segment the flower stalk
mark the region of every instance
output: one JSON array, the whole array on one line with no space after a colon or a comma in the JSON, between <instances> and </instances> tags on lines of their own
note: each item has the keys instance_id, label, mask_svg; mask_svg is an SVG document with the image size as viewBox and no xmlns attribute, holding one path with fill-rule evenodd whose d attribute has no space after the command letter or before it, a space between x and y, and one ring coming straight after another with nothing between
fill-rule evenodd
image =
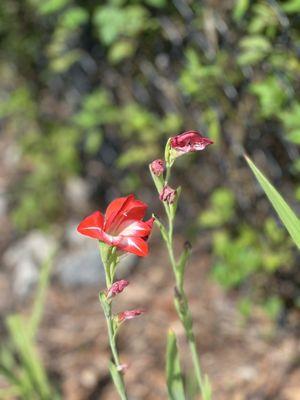
<instances>
[{"instance_id":1,"label":"flower stalk","mask_svg":"<svg viewBox=\"0 0 300 400\"><path fill-rule=\"evenodd\" d=\"M150 172L161 200L164 206L167 219L167 227L156 217L155 222L159 229L166 245L176 284L174 293L174 303L177 314L182 324L189 347L197 381L198 386L203 400L210 400L211 396L209 386L208 378L203 376L200 361L198 355L195 337L193 330L193 321L184 287L185 270L191 251L191 246L187 241L182 252L177 260L174 253L174 221L176 216L177 206L181 190L180 187L174 190L169 185L171 177L171 172L175 159L182 154L200 150L204 150L205 146L213 142L208 139L202 137L197 131L190 131L169 139L166 145L165 152L165 163L166 167L165 174L165 178L160 174L158 183L158 178L150 167Z\"/></svg>"},{"instance_id":2,"label":"flower stalk","mask_svg":"<svg viewBox=\"0 0 300 400\"><path fill-rule=\"evenodd\" d=\"M127 320L132 319L144 313L141 309L123 311L117 315L113 315L112 305L114 298L128 286L129 282L125 280L121 280L115 281L115 275L121 252L130 253L143 257L148 254L148 240L153 226L154 218L143 221L148 205L136 199L133 194L128 196L115 199L109 205L104 215L99 210L93 213L80 222L77 228L78 232L84 235L92 238L98 240L99 244L100 254L104 268L106 284L106 289L99 293L99 299L102 306L107 326L108 338L112 356L112 360L110 364L110 371L113 381L121 400L128 400L123 375L127 368L127 364L120 364L120 360L117 345L117 336L121 325ZM155 170L163 168L158 162L158 166Z\"/></svg>"},{"instance_id":3,"label":"flower stalk","mask_svg":"<svg viewBox=\"0 0 300 400\"><path fill-rule=\"evenodd\" d=\"M105 243L100 243L100 252L105 271L107 289L106 293L103 291L99 293L99 299L102 306L107 326L108 338L113 360L113 366L111 366L111 375L121 399L126 400L128 399L126 392L124 380L117 347L117 336L119 325L114 316L112 310L112 299L107 295L111 290L113 284L116 266L118 262L118 258L116 254L116 249L113 247L108 247Z\"/></svg>"}]
</instances>

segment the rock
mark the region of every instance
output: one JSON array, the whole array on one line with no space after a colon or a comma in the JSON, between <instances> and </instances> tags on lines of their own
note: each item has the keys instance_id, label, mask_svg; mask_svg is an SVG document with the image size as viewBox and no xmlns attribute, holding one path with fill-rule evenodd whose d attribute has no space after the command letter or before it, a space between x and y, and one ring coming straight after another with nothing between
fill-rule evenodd
<instances>
[{"instance_id":1,"label":"rock","mask_svg":"<svg viewBox=\"0 0 300 400\"><path fill-rule=\"evenodd\" d=\"M54 250L56 244L54 238L37 231L33 231L24 238L16 242L10 247L5 252L2 259L4 265L12 270L12 288L17 297L25 297L35 285L38 279L40 266L50 257Z\"/></svg>"},{"instance_id":2,"label":"rock","mask_svg":"<svg viewBox=\"0 0 300 400\"><path fill-rule=\"evenodd\" d=\"M67 287L73 287L85 285L100 287L105 285L105 277L104 270L97 245L93 240L92 242L93 246L88 245L81 249L71 250L65 252L59 259L56 265L56 275L62 284ZM128 255L121 259L117 272L118 278L122 278L126 277L138 262L138 258L132 255Z\"/></svg>"},{"instance_id":3,"label":"rock","mask_svg":"<svg viewBox=\"0 0 300 400\"><path fill-rule=\"evenodd\" d=\"M7 215L8 203L7 197L5 192L0 189L0 219L1 219Z\"/></svg>"},{"instance_id":4,"label":"rock","mask_svg":"<svg viewBox=\"0 0 300 400\"><path fill-rule=\"evenodd\" d=\"M68 203L71 209L75 211L80 213L85 212L89 207L89 200L91 191L90 187L84 179L77 177L71 177L67 182L65 188L65 196Z\"/></svg>"},{"instance_id":5,"label":"rock","mask_svg":"<svg viewBox=\"0 0 300 400\"><path fill-rule=\"evenodd\" d=\"M68 251L63 254L59 259L55 268L58 278L65 287L85 285L102 286L105 282L105 277L97 246L93 249L89 248L80 250Z\"/></svg>"}]
</instances>

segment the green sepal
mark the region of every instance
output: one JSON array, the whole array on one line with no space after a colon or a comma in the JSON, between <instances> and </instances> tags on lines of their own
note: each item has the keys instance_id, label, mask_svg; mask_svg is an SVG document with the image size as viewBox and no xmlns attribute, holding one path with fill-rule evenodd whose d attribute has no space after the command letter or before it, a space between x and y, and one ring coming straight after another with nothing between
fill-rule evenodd
<instances>
[{"instance_id":1,"label":"green sepal","mask_svg":"<svg viewBox=\"0 0 300 400\"><path fill-rule=\"evenodd\" d=\"M175 199L173 203L169 205L170 213L172 219L174 219L174 218L176 214L178 203L179 198L181 193L181 187L179 186L176 190L176 194Z\"/></svg>"},{"instance_id":2,"label":"green sepal","mask_svg":"<svg viewBox=\"0 0 300 400\"><path fill-rule=\"evenodd\" d=\"M99 246L101 258L104 267L106 279L107 288L108 288L113 284L116 267L118 263L119 259L116 252L116 247L105 244L107 243L99 242Z\"/></svg>"},{"instance_id":3,"label":"green sepal","mask_svg":"<svg viewBox=\"0 0 300 400\"><path fill-rule=\"evenodd\" d=\"M166 371L167 385L169 397L170 400L185 400L184 386L183 383L177 346L176 337L173 331L169 330L167 338L166 366Z\"/></svg>"},{"instance_id":4,"label":"green sepal","mask_svg":"<svg viewBox=\"0 0 300 400\"><path fill-rule=\"evenodd\" d=\"M151 163L149 166L150 173L153 181L156 187L158 193L160 194L162 190L164 185L164 181L163 174L162 174L159 176L156 175L152 172L151 167Z\"/></svg>"},{"instance_id":5,"label":"green sepal","mask_svg":"<svg viewBox=\"0 0 300 400\"><path fill-rule=\"evenodd\" d=\"M167 232L166 229L160 220L153 214L151 215L155 218L154 222L158 227L164 240L167 242L168 240Z\"/></svg>"},{"instance_id":6,"label":"green sepal","mask_svg":"<svg viewBox=\"0 0 300 400\"><path fill-rule=\"evenodd\" d=\"M110 302L107 300L106 293L102 291L103 292L99 292L99 300L101 304L106 317L108 317L109 319L110 313Z\"/></svg>"},{"instance_id":7,"label":"green sepal","mask_svg":"<svg viewBox=\"0 0 300 400\"><path fill-rule=\"evenodd\" d=\"M172 166L173 162L171 158L171 146L170 144L171 138L169 138L166 144L165 149L165 157L166 167L169 168Z\"/></svg>"}]
</instances>

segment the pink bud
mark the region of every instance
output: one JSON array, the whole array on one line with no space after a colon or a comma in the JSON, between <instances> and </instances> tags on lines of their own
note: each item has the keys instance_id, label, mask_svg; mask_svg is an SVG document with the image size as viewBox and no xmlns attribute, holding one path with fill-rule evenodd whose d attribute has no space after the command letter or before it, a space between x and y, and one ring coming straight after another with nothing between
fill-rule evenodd
<instances>
[{"instance_id":1,"label":"pink bud","mask_svg":"<svg viewBox=\"0 0 300 400\"><path fill-rule=\"evenodd\" d=\"M161 159L156 159L158 160L154 160L150 165L151 170L154 175L159 176L164 172L165 168L165 162Z\"/></svg>"},{"instance_id":2,"label":"pink bud","mask_svg":"<svg viewBox=\"0 0 300 400\"><path fill-rule=\"evenodd\" d=\"M118 314L118 320L119 322L123 322L123 321L132 319L138 316L139 316L144 313L144 310L138 309L134 310L131 310L122 312Z\"/></svg>"},{"instance_id":3,"label":"pink bud","mask_svg":"<svg viewBox=\"0 0 300 400\"><path fill-rule=\"evenodd\" d=\"M129 365L127 364L120 364L117 366L117 370L124 373L129 367Z\"/></svg>"},{"instance_id":4,"label":"pink bud","mask_svg":"<svg viewBox=\"0 0 300 400\"><path fill-rule=\"evenodd\" d=\"M107 298L111 298L122 292L125 288L125 287L129 285L129 282L126 280L121 280L117 281L108 289L107 294Z\"/></svg>"},{"instance_id":5,"label":"pink bud","mask_svg":"<svg viewBox=\"0 0 300 400\"><path fill-rule=\"evenodd\" d=\"M191 130L175 136L171 138L170 143L171 149L173 149L175 153L174 154L175 158L186 153L194 152L203 150L209 145L214 143L211 139L202 136L200 132L194 130Z\"/></svg>"},{"instance_id":6,"label":"pink bud","mask_svg":"<svg viewBox=\"0 0 300 400\"><path fill-rule=\"evenodd\" d=\"M162 190L159 197L161 201L165 201L169 204L170 204L174 203L176 196L176 190L172 189L170 186L166 185Z\"/></svg>"}]
</instances>

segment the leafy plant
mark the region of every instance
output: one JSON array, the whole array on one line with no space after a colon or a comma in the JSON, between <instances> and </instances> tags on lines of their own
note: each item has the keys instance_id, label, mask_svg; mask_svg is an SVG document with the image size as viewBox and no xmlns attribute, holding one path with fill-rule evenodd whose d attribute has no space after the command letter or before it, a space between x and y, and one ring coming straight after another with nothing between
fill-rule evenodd
<instances>
[{"instance_id":1,"label":"leafy plant","mask_svg":"<svg viewBox=\"0 0 300 400\"><path fill-rule=\"evenodd\" d=\"M5 320L8 331L8 340L0 347L0 374L8 385L8 387L0 390L0 397L3 399L10 399L16 396L25 400L30 400L34 399L41 400L59 400L60 397L57 391L51 386L45 369L38 353L35 339L41 320L45 303L46 290L48 286L53 256L51 256L41 267L40 275L34 303L30 317L25 320L21 315L17 314L9 315Z\"/></svg>"}]
</instances>

